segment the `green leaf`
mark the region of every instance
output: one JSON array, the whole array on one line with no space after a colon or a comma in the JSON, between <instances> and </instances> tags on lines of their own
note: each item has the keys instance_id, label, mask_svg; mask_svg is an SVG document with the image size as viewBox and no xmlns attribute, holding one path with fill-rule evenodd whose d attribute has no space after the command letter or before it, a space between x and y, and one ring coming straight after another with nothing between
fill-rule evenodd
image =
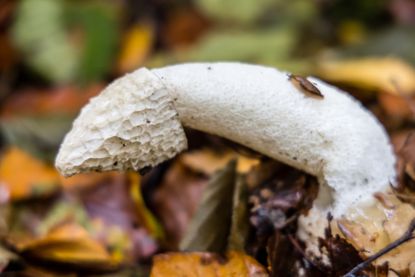
<instances>
[{"instance_id":1,"label":"green leaf","mask_svg":"<svg viewBox=\"0 0 415 277\"><path fill-rule=\"evenodd\" d=\"M79 54L74 44L73 45L67 36L63 18L64 10L64 1L60 0L22 0L18 7L12 33L13 38L16 45L22 52L28 64L32 69L51 81L61 83L73 80L79 60Z\"/></svg>"},{"instance_id":2,"label":"green leaf","mask_svg":"<svg viewBox=\"0 0 415 277\"><path fill-rule=\"evenodd\" d=\"M76 78L82 82L88 82L100 79L111 70L113 58L116 53L119 34L118 11L115 4L103 3L94 1L84 2L74 2L69 4L66 13L66 17L68 24L71 28L80 30L83 34L84 41L83 42L82 55Z\"/></svg>"},{"instance_id":3,"label":"green leaf","mask_svg":"<svg viewBox=\"0 0 415 277\"><path fill-rule=\"evenodd\" d=\"M192 48L183 53L182 57L191 61L215 61L219 60L238 61L252 62L256 63L271 64L281 60L287 59L290 55L293 49L297 39L297 33L289 27L280 27L266 30L259 29L240 31L221 31L213 32L208 35Z\"/></svg>"},{"instance_id":4,"label":"green leaf","mask_svg":"<svg viewBox=\"0 0 415 277\"><path fill-rule=\"evenodd\" d=\"M226 250L230 228L234 187L235 187L236 169L236 161L231 161L224 169L216 173L212 178L204 191L201 203L195 215L194 216L186 233L180 244L180 250L185 251L222 252Z\"/></svg>"},{"instance_id":5,"label":"green leaf","mask_svg":"<svg viewBox=\"0 0 415 277\"><path fill-rule=\"evenodd\" d=\"M227 21L232 21L240 23L250 23L256 20L266 12L275 2L274 0L225 0L227 1L219 0L197 0L196 4L199 9L207 15L212 17L216 19Z\"/></svg>"}]
</instances>

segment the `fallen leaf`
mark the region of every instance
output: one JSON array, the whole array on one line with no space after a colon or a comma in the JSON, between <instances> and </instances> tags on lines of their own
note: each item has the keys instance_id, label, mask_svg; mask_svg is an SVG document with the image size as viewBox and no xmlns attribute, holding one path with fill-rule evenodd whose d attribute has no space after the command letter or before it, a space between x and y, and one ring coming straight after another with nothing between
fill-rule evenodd
<instances>
[{"instance_id":1,"label":"fallen leaf","mask_svg":"<svg viewBox=\"0 0 415 277\"><path fill-rule=\"evenodd\" d=\"M236 153L234 151L226 150L220 152L216 152L209 148L205 148L184 153L180 156L180 160L187 166L196 172L200 172L209 176L213 174L217 171L223 168L233 159L237 159L237 171L240 173L244 173L249 172L251 168L260 163L259 159L250 158Z\"/></svg>"},{"instance_id":2,"label":"fallen leaf","mask_svg":"<svg viewBox=\"0 0 415 277\"><path fill-rule=\"evenodd\" d=\"M0 274L1 274L10 262L18 259L18 256L14 253L10 251L1 245L0 246Z\"/></svg>"},{"instance_id":3,"label":"fallen leaf","mask_svg":"<svg viewBox=\"0 0 415 277\"><path fill-rule=\"evenodd\" d=\"M141 66L151 51L154 40L154 29L152 25L148 23L136 23L127 30L121 43L121 47L117 62L117 72L120 74L124 74L133 70Z\"/></svg>"},{"instance_id":4,"label":"fallen leaf","mask_svg":"<svg viewBox=\"0 0 415 277\"><path fill-rule=\"evenodd\" d=\"M415 218L415 212L410 205L399 200L391 190L378 196L378 200L375 205L366 208L367 212L365 218L358 216L353 221L342 220L338 220L336 224L332 224L333 234L338 234L343 237L357 249L362 257L369 257L399 238L407 229L411 220ZM380 266L387 262L389 263L389 267L397 271L404 271L413 267L413 258L415 255L415 240L411 240L401 245L374 261L372 265Z\"/></svg>"},{"instance_id":5,"label":"fallen leaf","mask_svg":"<svg viewBox=\"0 0 415 277\"><path fill-rule=\"evenodd\" d=\"M411 96L406 98L399 95L394 95L387 93L379 93L378 98L379 104L385 112L388 117L393 118L413 120L415 117L414 110L415 112L415 99Z\"/></svg>"},{"instance_id":6,"label":"fallen leaf","mask_svg":"<svg viewBox=\"0 0 415 277\"><path fill-rule=\"evenodd\" d=\"M54 168L31 156L25 152L15 147L11 147L4 152L0 161L0 188L9 196L7 197L2 196L2 201L13 200L19 200L29 198L35 196L46 195L56 191L59 187L60 181L58 173L56 172Z\"/></svg>"},{"instance_id":7,"label":"fallen leaf","mask_svg":"<svg viewBox=\"0 0 415 277\"><path fill-rule=\"evenodd\" d=\"M141 194L140 175L136 173L130 172L129 174L130 188L129 190L131 198L135 206L136 213L140 219L140 223L145 227L154 238L160 239L164 237L163 231L157 220L150 211L145 204L144 200Z\"/></svg>"},{"instance_id":8,"label":"fallen leaf","mask_svg":"<svg viewBox=\"0 0 415 277\"><path fill-rule=\"evenodd\" d=\"M206 188L208 181L206 177L196 173L186 167L176 159L167 171L161 183L152 196L151 203L153 203L155 211L163 225L166 235L166 241L170 249L178 250L178 245L180 240L183 236L188 226L191 219L196 211L204 189Z\"/></svg>"},{"instance_id":9,"label":"fallen leaf","mask_svg":"<svg viewBox=\"0 0 415 277\"><path fill-rule=\"evenodd\" d=\"M352 59L347 60L322 62L317 66L316 74L323 79L338 84L345 85L371 91L385 92L397 95L411 95L415 93L415 71L411 65L397 58L379 58L374 57L370 58Z\"/></svg>"},{"instance_id":10,"label":"fallen leaf","mask_svg":"<svg viewBox=\"0 0 415 277\"><path fill-rule=\"evenodd\" d=\"M7 118L19 116L36 116L56 114L62 114L75 115L88 101L92 97L97 95L102 90L103 86L102 84L94 84L83 88L68 86L48 90L30 89L25 89L14 92L2 105L1 114L1 118Z\"/></svg>"},{"instance_id":11,"label":"fallen leaf","mask_svg":"<svg viewBox=\"0 0 415 277\"><path fill-rule=\"evenodd\" d=\"M236 161L231 161L225 168L213 175L203 193L201 202L196 213L193 217L187 230L185 235L180 242L180 249L183 251L205 251L222 252L226 250L227 244L227 239L229 235L230 229L232 206L236 174L235 169L236 165Z\"/></svg>"},{"instance_id":12,"label":"fallen leaf","mask_svg":"<svg viewBox=\"0 0 415 277\"><path fill-rule=\"evenodd\" d=\"M61 225L52 230L43 238L37 239L22 243L18 243L15 245L22 254L29 257L46 261L67 264L73 264L80 267L95 268L105 271L116 268L118 264L114 261L107 250L97 241L91 238L85 229L78 225L70 223L70 224Z\"/></svg>"},{"instance_id":13,"label":"fallen leaf","mask_svg":"<svg viewBox=\"0 0 415 277\"><path fill-rule=\"evenodd\" d=\"M209 21L193 8L182 8L169 14L165 26L161 31L163 43L164 41L170 49L178 49L190 46L198 40L205 32L209 27Z\"/></svg>"},{"instance_id":14,"label":"fallen leaf","mask_svg":"<svg viewBox=\"0 0 415 277\"><path fill-rule=\"evenodd\" d=\"M208 277L236 276L245 277L253 277L268 276L267 270L253 258L240 252L231 251L224 257L217 255L219 254L197 252L187 253L175 253L161 254L154 257L153 265L150 276L153 277L169 276L173 277L177 276L184 277L195 277L199 276Z\"/></svg>"},{"instance_id":15,"label":"fallen leaf","mask_svg":"<svg viewBox=\"0 0 415 277\"><path fill-rule=\"evenodd\" d=\"M236 182L233 197L233 203L231 215L231 223L230 234L229 234L227 250L230 251L230 250L244 252L245 250L245 246L248 240L249 226L248 203L248 188L246 183L245 176L239 174L236 178Z\"/></svg>"},{"instance_id":16,"label":"fallen leaf","mask_svg":"<svg viewBox=\"0 0 415 277\"><path fill-rule=\"evenodd\" d=\"M91 230L93 230L94 237L100 238L110 250L112 254L116 255L118 260L132 263L138 260L147 258L154 254L158 249L158 245L155 240L161 236L161 232L151 213L147 209L143 202L141 204L136 200L140 197L139 179L131 180L126 174L120 173L116 173L102 180L94 186L79 191L78 196L82 202L88 215L92 220Z\"/></svg>"},{"instance_id":17,"label":"fallen leaf","mask_svg":"<svg viewBox=\"0 0 415 277\"><path fill-rule=\"evenodd\" d=\"M64 177L60 174L60 181L64 189L67 190L83 189L94 186L98 184L102 183L106 180L110 179L114 179L120 173L116 172L92 172L88 173L83 173L74 175L70 177Z\"/></svg>"},{"instance_id":18,"label":"fallen leaf","mask_svg":"<svg viewBox=\"0 0 415 277\"><path fill-rule=\"evenodd\" d=\"M119 3L114 2L92 1L71 1L65 3L65 19L67 36L71 38L71 42L77 46L77 51L79 54L77 70L74 74L74 79L84 84L103 79L105 75L111 71L117 48L120 26L120 14Z\"/></svg>"}]
</instances>

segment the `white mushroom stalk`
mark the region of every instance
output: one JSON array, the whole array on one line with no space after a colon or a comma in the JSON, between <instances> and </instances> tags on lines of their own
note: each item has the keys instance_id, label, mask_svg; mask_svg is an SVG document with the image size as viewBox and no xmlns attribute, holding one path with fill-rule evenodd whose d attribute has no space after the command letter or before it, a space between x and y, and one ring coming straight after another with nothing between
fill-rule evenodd
<instances>
[{"instance_id":1,"label":"white mushroom stalk","mask_svg":"<svg viewBox=\"0 0 415 277\"><path fill-rule=\"evenodd\" d=\"M346 93L317 79L307 78L324 97L310 95L285 73L268 67L236 63L191 63L150 70L142 68L115 81L85 106L62 144L56 160L56 166L62 174L67 176L86 171L122 170L131 169L137 170L150 166L154 166L186 149L187 142L182 125L223 137L251 148L265 155L316 176L320 184L319 194L309 215L301 219L299 234L305 238L311 234L322 236L327 212L331 212L335 218L345 217L351 220L365 212L364 208L375 203L374 193L387 191L389 186L395 181L395 159L386 133L374 116Z\"/></svg>"}]
</instances>

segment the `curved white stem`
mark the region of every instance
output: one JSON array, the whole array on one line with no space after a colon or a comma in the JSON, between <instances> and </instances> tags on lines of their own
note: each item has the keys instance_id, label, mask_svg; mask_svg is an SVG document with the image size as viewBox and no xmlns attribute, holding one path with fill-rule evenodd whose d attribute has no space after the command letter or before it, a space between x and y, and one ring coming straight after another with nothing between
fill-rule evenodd
<instances>
[{"instance_id":1,"label":"curved white stem","mask_svg":"<svg viewBox=\"0 0 415 277\"><path fill-rule=\"evenodd\" d=\"M356 101L341 91L316 79L310 79L325 97L321 99L308 96L293 85L287 74L268 67L231 63L219 63L217 64L186 64L152 70L167 86L172 96L182 124L189 127L218 135L237 142L275 159L281 161L318 177L321 183L331 188L337 205L332 212L341 214L344 210L358 202L370 200L372 194L389 186L394 180L394 156L386 135L378 121ZM319 204L324 205L332 201L321 195Z\"/></svg>"}]
</instances>

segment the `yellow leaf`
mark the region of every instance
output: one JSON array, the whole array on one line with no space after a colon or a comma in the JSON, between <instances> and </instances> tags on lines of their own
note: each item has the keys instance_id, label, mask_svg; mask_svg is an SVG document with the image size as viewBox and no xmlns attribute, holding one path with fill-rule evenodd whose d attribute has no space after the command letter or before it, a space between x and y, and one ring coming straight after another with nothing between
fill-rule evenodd
<instances>
[{"instance_id":1,"label":"yellow leaf","mask_svg":"<svg viewBox=\"0 0 415 277\"><path fill-rule=\"evenodd\" d=\"M59 176L54 168L31 156L27 153L15 147L8 148L0 160L0 186L3 192L8 193L11 200L17 200L27 198L33 195L40 194L44 195L53 191L59 187Z\"/></svg>"},{"instance_id":2,"label":"yellow leaf","mask_svg":"<svg viewBox=\"0 0 415 277\"><path fill-rule=\"evenodd\" d=\"M211 175L218 170L223 168L233 159L237 159L237 171L240 173L246 173L254 166L260 163L260 159L249 158L238 154L232 151L214 152L213 150L206 148L203 149L185 153L181 155L181 160L186 166L195 171L203 173L207 175Z\"/></svg>"},{"instance_id":3,"label":"yellow leaf","mask_svg":"<svg viewBox=\"0 0 415 277\"><path fill-rule=\"evenodd\" d=\"M51 231L43 238L31 240L24 242L17 243L16 246L22 253L46 261L70 264L75 264L83 266L100 267L111 268L116 266L115 262L111 257L107 250L97 241L91 238L86 230L77 224L71 223L60 226Z\"/></svg>"},{"instance_id":4,"label":"yellow leaf","mask_svg":"<svg viewBox=\"0 0 415 277\"><path fill-rule=\"evenodd\" d=\"M129 172L130 186L130 194L135 206L137 213L141 220L144 226L150 233L150 234L156 238L162 238L164 235L162 228L156 219L153 215L148 209L145 204L143 198L141 194L140 181L140 177L137 173Z\"/></svg>"},{"instance_id":5,"label":"yellow leaf","mask_svg":"<svg viewBox=\"0 0 415 277\"><path fill-rule=\"evenodd\" d=\"M241 277L256 276L268 276L266 269L251 257L240 252L232 251L227 253L226 257L222 257L217 254L197 252L181 253L173 253L161 254L154 257L153 265L150 277L157 277L166 276L173 277L177 276L186 277L186 276L193 277L214 277L237 276Z\"/></svg>"},{"instance_id":6,"label":"yellow leaf","mask_svg":"<svg viewBox=\"0 0 415 277\"><path fill-rule=\"evenodd\" d=\"M133 26L127 31L125 35L122 43L117 65L117 71L120 73L124 73L129 72L139 67L143 63L145 59L148 55L150 53L154 38L154 32L153 27L149 24L145 24L141 23Z\"/></svg>"},{"instance_id":7,"label":"yellow leaf","mask_svg":"<svg viewBox=\"0 0 415 277\"><path fill-rule=\"evenodd\" d=\"M323 79L328 81L361 89L367 90L371 90L399 95L400 94L411 95L415 93L415 70L408 64L397 58L365 58L361 59L357 59L338 61L322 62L318 67L316 74Z\"/></svg>"}]
</instances>

